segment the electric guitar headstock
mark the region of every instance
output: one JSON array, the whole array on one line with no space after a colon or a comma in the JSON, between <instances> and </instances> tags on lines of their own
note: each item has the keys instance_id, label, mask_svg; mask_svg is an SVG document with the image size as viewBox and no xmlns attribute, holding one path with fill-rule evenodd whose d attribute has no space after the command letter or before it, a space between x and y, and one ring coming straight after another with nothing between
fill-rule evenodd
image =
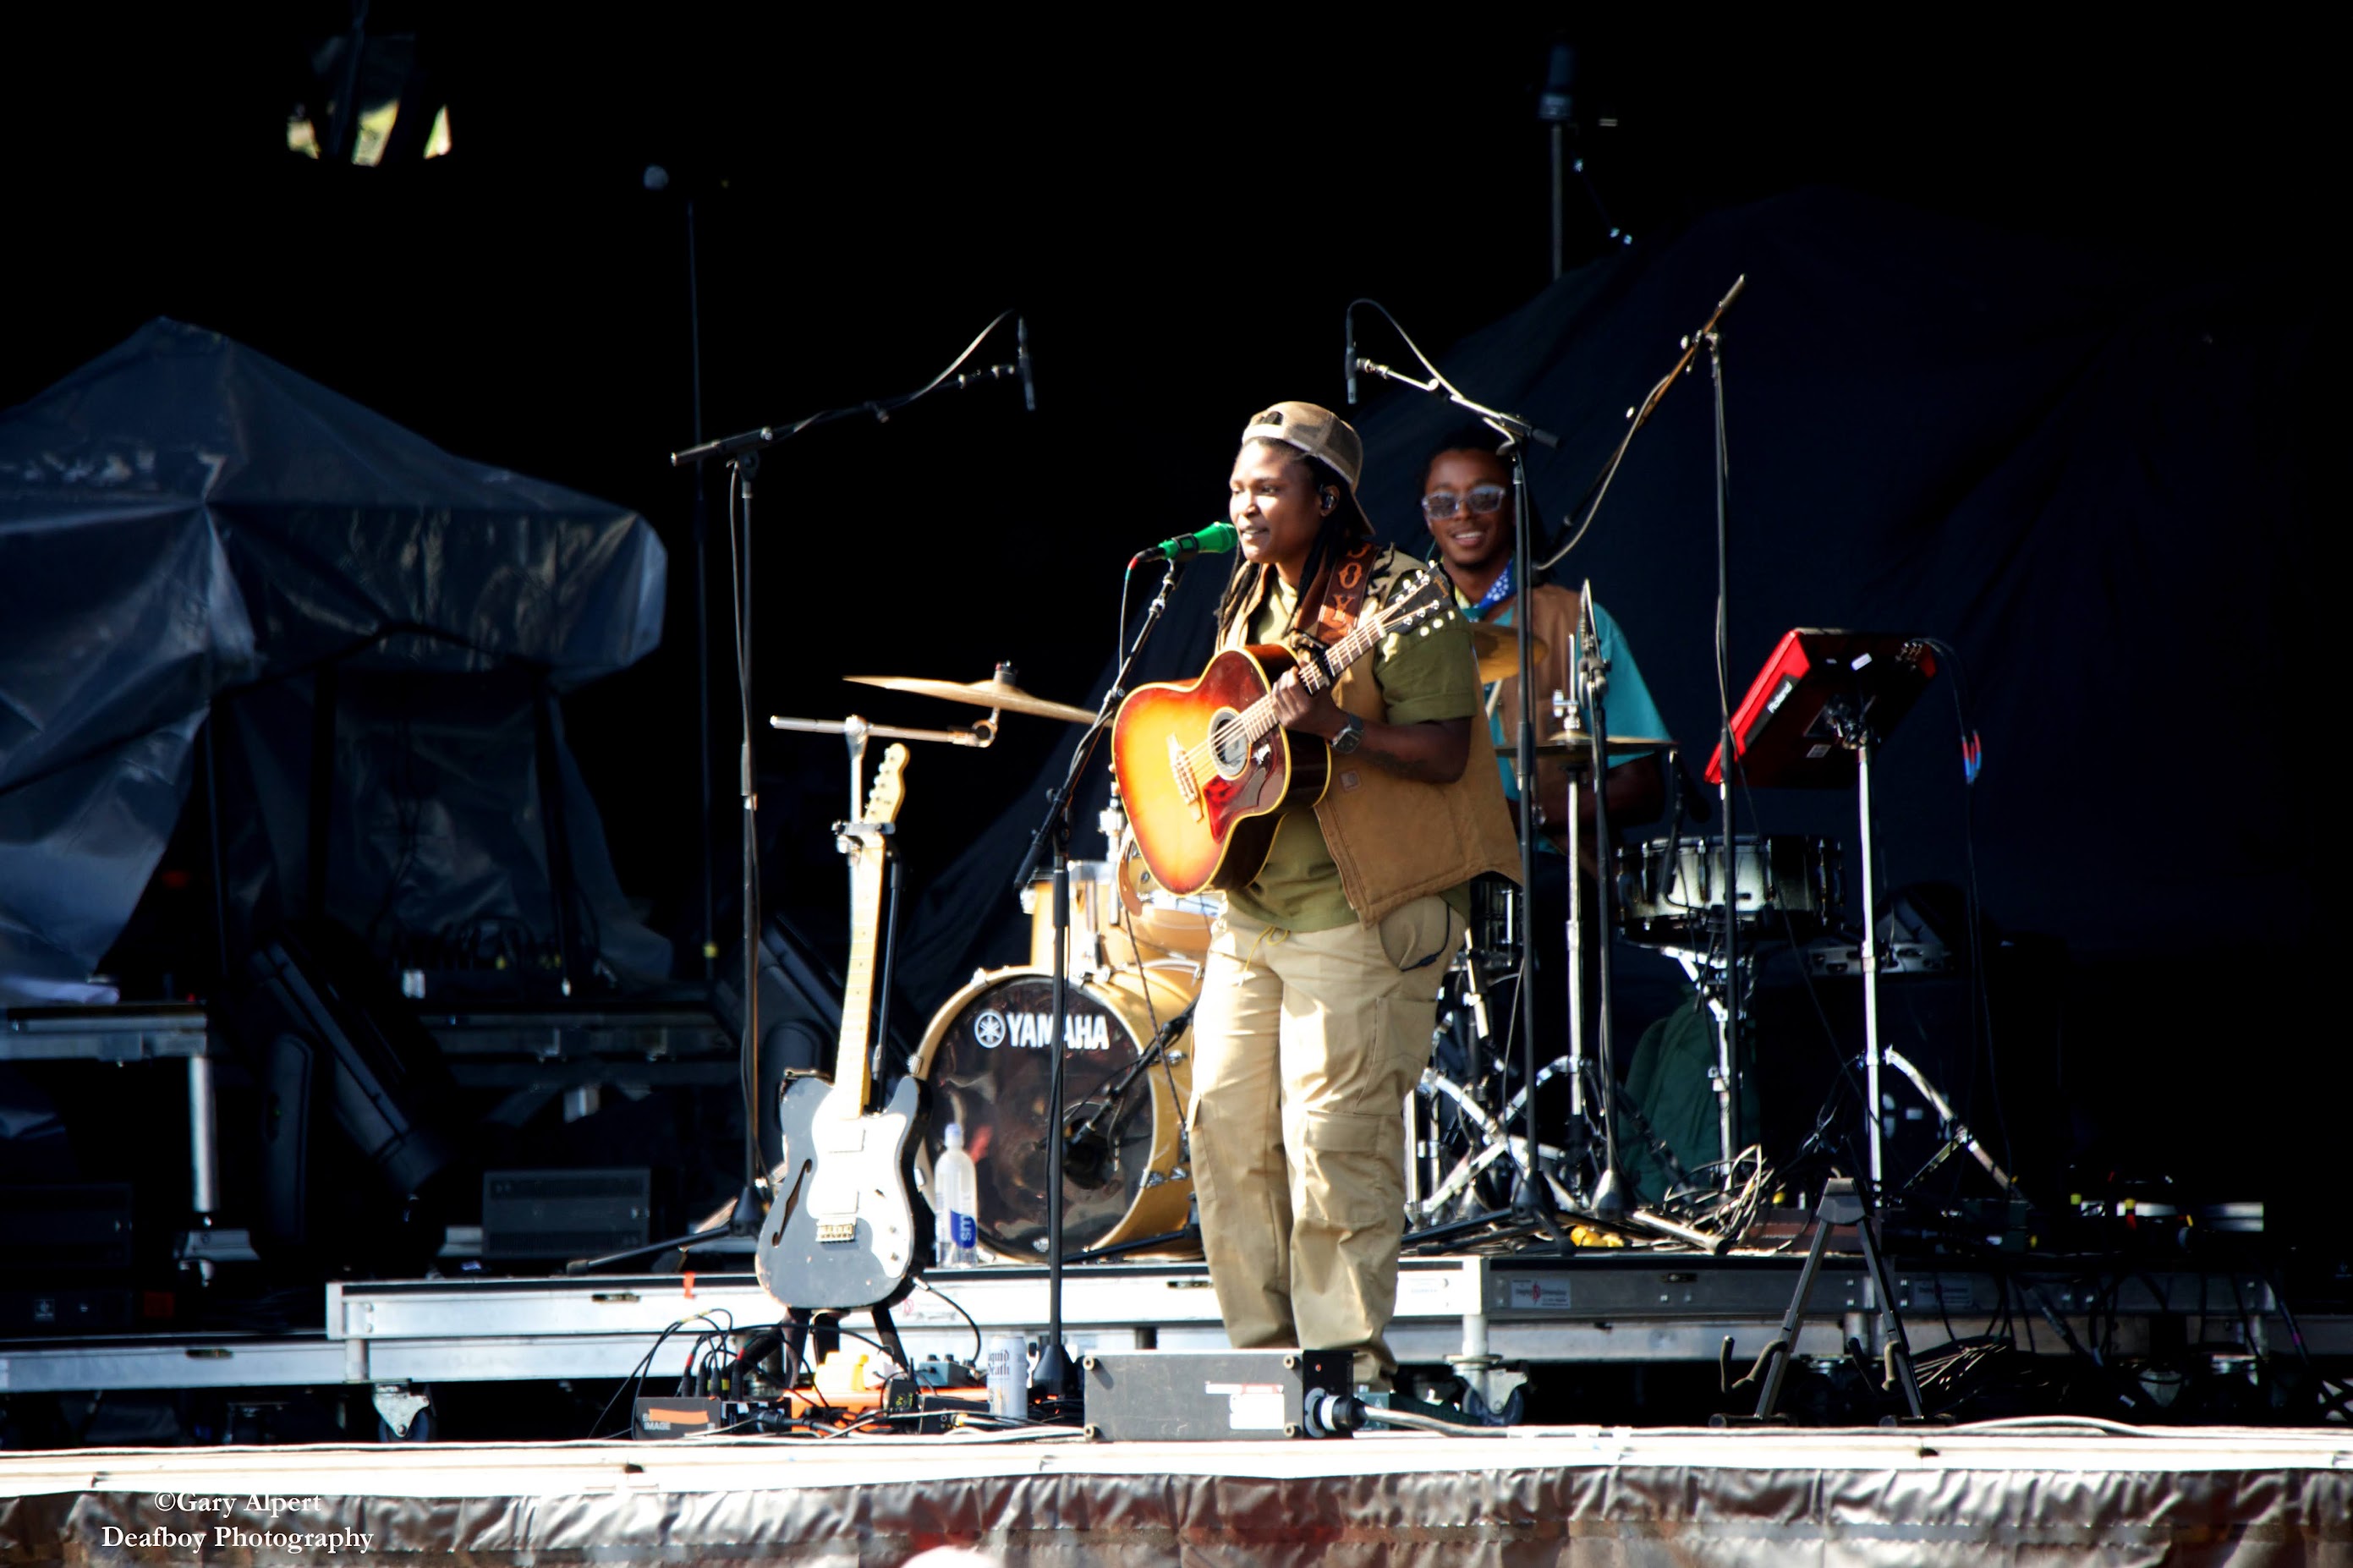
<instances>
[{"instance_id":1,"label":"electric guitar headstock","mask_svg":"<svg viewBox=\"0 0 2353 1568\"><path fill-rule=\"evenodd\" d=\"M909 755L906 745L894 742L886 750L858 820L837 825L838 843L843 853L855 858L878 846L891 831L902 805L904 794L903 773Z\"/></svg>"},{"instance_id":2,"label":"electric guitar headstock","mask_svg":"<svg viewBox=\"0 0 2353 1568\"><path fill-rule=\"evenodd\" d=\"M894 742L888 747L868 795L861 820L880 826L893 824L904 800L903 772L910 754L904 743Z\"/></svg>"}]
</instances>

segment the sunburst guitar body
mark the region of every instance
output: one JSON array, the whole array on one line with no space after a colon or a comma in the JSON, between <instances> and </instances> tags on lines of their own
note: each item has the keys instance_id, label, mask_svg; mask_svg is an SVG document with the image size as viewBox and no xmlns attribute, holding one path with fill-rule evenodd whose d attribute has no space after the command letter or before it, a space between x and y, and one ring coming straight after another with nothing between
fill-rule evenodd
<instances>
[{"instance_id":1,"label":"sunburst guitar body","mask_svg":"<svg viewBox=\"0 0 2353 1568\"><path fill-rule=\"evenodd\" d=\"M1389 602L1366 614L1342 639L1323 649L1321 667L1275 645L1261 645L1222 652L1191 682L1142 685L1124 700L1115 720L1112 746L1113 768L1138 847L1158 885L1175 894L1246 886L1261 870L1284 811L1312 807L1323 796L1332 775L1331 753L1320 740L1286 731L1274 716L1273 685L1287 674L1311 690L1323 689L1390 633L1427 635L1452 613L1450 586L1423 572L1400 579Z\"/></svg>"}]
</instances>

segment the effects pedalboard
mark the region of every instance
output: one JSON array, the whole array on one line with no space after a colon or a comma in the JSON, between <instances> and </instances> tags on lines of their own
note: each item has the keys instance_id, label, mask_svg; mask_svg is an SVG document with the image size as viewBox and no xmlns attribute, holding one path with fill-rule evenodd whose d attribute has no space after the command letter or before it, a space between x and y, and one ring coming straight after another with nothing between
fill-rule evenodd
<instances>
[{"instance_id":1,"label":"effects pedalboard","mask_svg":"<svg viewBox=\"0 0 2353 1568\"><path fill-rule=\"evenodd\" d=\"M972 1366L957 1362L928 1357L910 1373L897 1373L878 1386L866 1386L862 1373L866 1357L860 1355L838 1364L831 1356L820 1363L809 1384L785 1389L747 1373L740 1364L725 1365L714 1374L684 1380L677 1393L635 1398L630 1433L638 1440L661 1440L719 1435L737 1436L830 1434L852 1429L934 1434L965 1424L1002 1425L992 1413L987 1388Z\"/></svg>"},{"instance_id":2,"label":"effects pedalboard","mask_svg":"<svg viewBox=\"0 0 2353 1568\"><path fill-rule=\"evenodd\" d=\"M1082 1355L1084 1436L1099 1441L1189 1441L1347 1436L1371 1424L1450 1432L1488 1425L1450 1409L1354 1394L1352 1354L1348 1352L1274 1350L1092 1352ZM1059 1417L1034 1399L1027 1417L996 1414L973 1368L959 1363L926 1359L913 1374L897 1374L873 1389L842 1377L828 1359L813 1385L776 1391L755 1381L733 1389L723 1377L673 1394L640 1396L634 1403L632 1432L640 1440L723 1435L833 1435L853 1431L936 1434L959 1426L1053 1426Z\"/></svg>"}]
</instances>

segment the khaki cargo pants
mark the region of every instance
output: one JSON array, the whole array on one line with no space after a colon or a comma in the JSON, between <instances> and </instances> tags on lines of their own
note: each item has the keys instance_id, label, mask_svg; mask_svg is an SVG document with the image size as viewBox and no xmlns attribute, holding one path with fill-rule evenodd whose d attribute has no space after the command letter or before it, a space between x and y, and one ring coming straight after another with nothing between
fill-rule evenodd
<instances>
[{"instance_id":1,"label":"khaki cargo pants","mask_svg":"<svg viewBox=\"0 0 2353 1568\"><path fill-rule=\"evenodd\" d=\"M1440 897L1419 898L1371 928L1354 923L1330 931L1295 933L1229 914L1215 923L1194 1026L1195 1062L1188 1115L1192 1167L1209 1271L1228 1334L1234 1346L1355 1351L1356 1381L1382 1388L1396 1367L1383 1335L1393 1314L1404 1210L1403 1102L1430 1060L1438 988L1464 922Z\"/></svg>"}]
</instances>

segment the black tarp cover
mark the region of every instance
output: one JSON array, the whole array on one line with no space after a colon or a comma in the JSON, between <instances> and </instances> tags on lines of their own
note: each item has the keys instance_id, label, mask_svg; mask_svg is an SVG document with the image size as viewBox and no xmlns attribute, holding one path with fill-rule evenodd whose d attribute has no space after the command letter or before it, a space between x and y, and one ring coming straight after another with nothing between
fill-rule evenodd
<instances>
[{"instance_id":1,"label":"black tarp cover","mask_svg":"<svg viewBox=\"0 0 2353 1568\"><path fill-rule=\"evenodd\" d=\"M455 458L371 411L220 335L161 318L0 421L0 1003L111 1000L87 978L130 917L190 792L194 741L217 694L338 660L345 669L413 675L529 668L562 689L628 666L660 638L666 554L649 525L633 512L542 481ZM601 835L581 795L569 826L601 864Z\"/></svg>"}]
</instances>

